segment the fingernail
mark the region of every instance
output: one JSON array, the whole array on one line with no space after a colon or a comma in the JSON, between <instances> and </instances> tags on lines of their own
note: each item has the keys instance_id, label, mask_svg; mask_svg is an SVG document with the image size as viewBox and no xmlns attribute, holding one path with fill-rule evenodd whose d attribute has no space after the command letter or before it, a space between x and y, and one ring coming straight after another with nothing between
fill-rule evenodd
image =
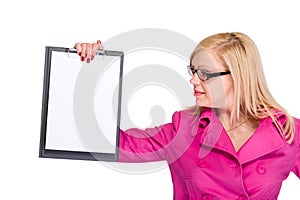
<instances>
[{"instance_id":1,"label":"fingernail","mask_svg":"<svg viewBox=\"0 0 300 200\"><path fill-rule=\"evenodd\" d=\"M81 56L81 52L79 52L78 55Z\"/></svg>"},{"instance_id":2,"label":"fingernail","mask_svg":"<svg viewBox=\"0 0 300 200\"><path fill-rule=\"evenodd\" d=\"M81 59L82 62L86 59L82 56Z\"/></svg>"},{"instance_id":3,"label":"fingernail","mask_svg":"<svg viewBox=\"0 0 300 200\"><path fill-rule=\"evenodd\" d=\"M87 61L87 63L90 63L90 58L88 58Z\"/></svg>"},{"instance_id":4,"label":"fingernail","mask_svg":"<svg viewBox=\"0 0 300 200\"><path fill-rule=\"evenodd\" d=\"M92 61L94 59L94 55L92 55L91 58Z\"/></svg>"}]
</instances>

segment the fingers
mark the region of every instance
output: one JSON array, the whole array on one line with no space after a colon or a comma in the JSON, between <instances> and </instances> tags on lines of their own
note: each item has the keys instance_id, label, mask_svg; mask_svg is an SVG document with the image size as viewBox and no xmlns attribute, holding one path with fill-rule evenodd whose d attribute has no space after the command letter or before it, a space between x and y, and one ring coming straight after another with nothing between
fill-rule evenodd
<instances>
[{"instance_id":1,"label":"fingers","mask_svg":"<svg viewBox=\"0 0 300 200\"><path fill-rule=\"evenodd\" d=\"M97 50L103 50L103 48L102 44L100 40L99 40L95 43L76 43L74 47L77 51L78 55L81 57L81 61L85 61L88 63L92 60L93 60L96 54Z\"/></svg>"},{"instance_id":2,"label":"fingers","mask_svg":"<svg viewBox=\"0 0 300 200\"><path fill-rule=\"evenodd\" d=\"M93 60L95 56L98 49L98 44L94 43L92 46L92 51L91 60Z\"/></svg>"},{"instance_id":3,"label":"fingers","mask_svg":"<svg viewBox=\"0 0 300 200\"><path fill-rule=\"evenodd\" d=\"M99 50L103 50L104 49L102 44L100 40L97 40L98 48Z\"/></svg>"},{"instance_id":4,"label":"fingers","mask_svg":"<svg viewBox=\"0 0 300 200\"><path fill-rule=\"evenodd\" d=\"M78 53L79 57L82 51L81 44L78 42L77 42L74 47L77 51L77 55Z\"/></svg>"},{"instance_id":5,"label":"fingers","mask_svg":"<svg viewBox=\"0 0 300 200\"><path fill-rule=\"evenodd\" d=\"M81 46L82 50L81 53L80 57L81 55L81 61L84 61L86 57L86 53L87 55L86 51L87 43L82 43Z\"/></svg>"},{"instance_id":6,"label":"fingers","mask_svg":"<svg viewBox=\"0 0 300 200\"><path fill-rule=\"evenodd\" d=\"M92 48L93 44L86 44L86 56L85 56L88 64L89 62L90 64L92 53Z\"/></svg>"}]
</instances>

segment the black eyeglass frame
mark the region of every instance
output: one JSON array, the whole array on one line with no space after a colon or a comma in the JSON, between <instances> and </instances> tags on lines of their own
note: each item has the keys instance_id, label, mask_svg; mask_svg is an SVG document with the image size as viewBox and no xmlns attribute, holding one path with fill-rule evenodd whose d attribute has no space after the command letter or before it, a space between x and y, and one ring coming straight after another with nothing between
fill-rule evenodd
<instances>
[{"instance_id":1,"label":"black eyeglass frame","mask_svg":"<svg viewBox=\"0 0 300 200\"><path fill-rule=\"evenodd\" d=\"M197 69L193 66L192 65L188 65L187 68L188 71L191 76L193 76L194 73L197 73L197 77L198 76L200 80L205 81L209 80L211 78L225 75L230 74L232 73L229 70L224 72L223 72L207 73L207 72L201 69ZM206 78L206 79L201 78L198 72L200 71Z\"/></svg>"}]
</instances>

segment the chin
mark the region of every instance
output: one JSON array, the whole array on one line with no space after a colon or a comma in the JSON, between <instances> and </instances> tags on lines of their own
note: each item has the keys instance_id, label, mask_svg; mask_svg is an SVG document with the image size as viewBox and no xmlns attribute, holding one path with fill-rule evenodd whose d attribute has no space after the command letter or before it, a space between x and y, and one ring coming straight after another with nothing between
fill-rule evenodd
<instances>
[{"instance_id":1,"label":"chin","mask_svg":"<svg viewBox=\"0 0 300 200\"><path fill-rule=\"evenodd\" d=\"M201 102L196 101L196 105L200 107L203 107L212 108L212 105L210 104L208 104Z\"/></svg>"}]
</instances>

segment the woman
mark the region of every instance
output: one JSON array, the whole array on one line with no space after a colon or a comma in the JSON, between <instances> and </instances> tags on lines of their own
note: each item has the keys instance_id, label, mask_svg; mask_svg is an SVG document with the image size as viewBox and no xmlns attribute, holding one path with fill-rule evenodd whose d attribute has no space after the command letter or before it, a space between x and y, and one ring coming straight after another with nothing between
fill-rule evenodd
<instances>
[{"instance_id":1,"label":"woman","mask_svg":"<svg viewBox=\"0 0 300 200\"><path fill-rule=\"evenodd\" d=\"M201 41L192 53L188 70L192 77L190 81L194 88L194 95L196 99L196 106L173 114L172 123L144 130L132 129L120 132L120 141L119 162L143 162L161 160L167 160L171 173L174 186L174 199L251 199L256 200L277 199L282 182L292 170L300 179L300 119L292 118L285 109L278 104L272 96L267 86L259 54L256 45L247 35L238 32L222 33L210 36ZM83 61L93 60L96 50L103 48L100 41L94 44L78 43L74 45Z\"/></svg>"}]
</instances>

